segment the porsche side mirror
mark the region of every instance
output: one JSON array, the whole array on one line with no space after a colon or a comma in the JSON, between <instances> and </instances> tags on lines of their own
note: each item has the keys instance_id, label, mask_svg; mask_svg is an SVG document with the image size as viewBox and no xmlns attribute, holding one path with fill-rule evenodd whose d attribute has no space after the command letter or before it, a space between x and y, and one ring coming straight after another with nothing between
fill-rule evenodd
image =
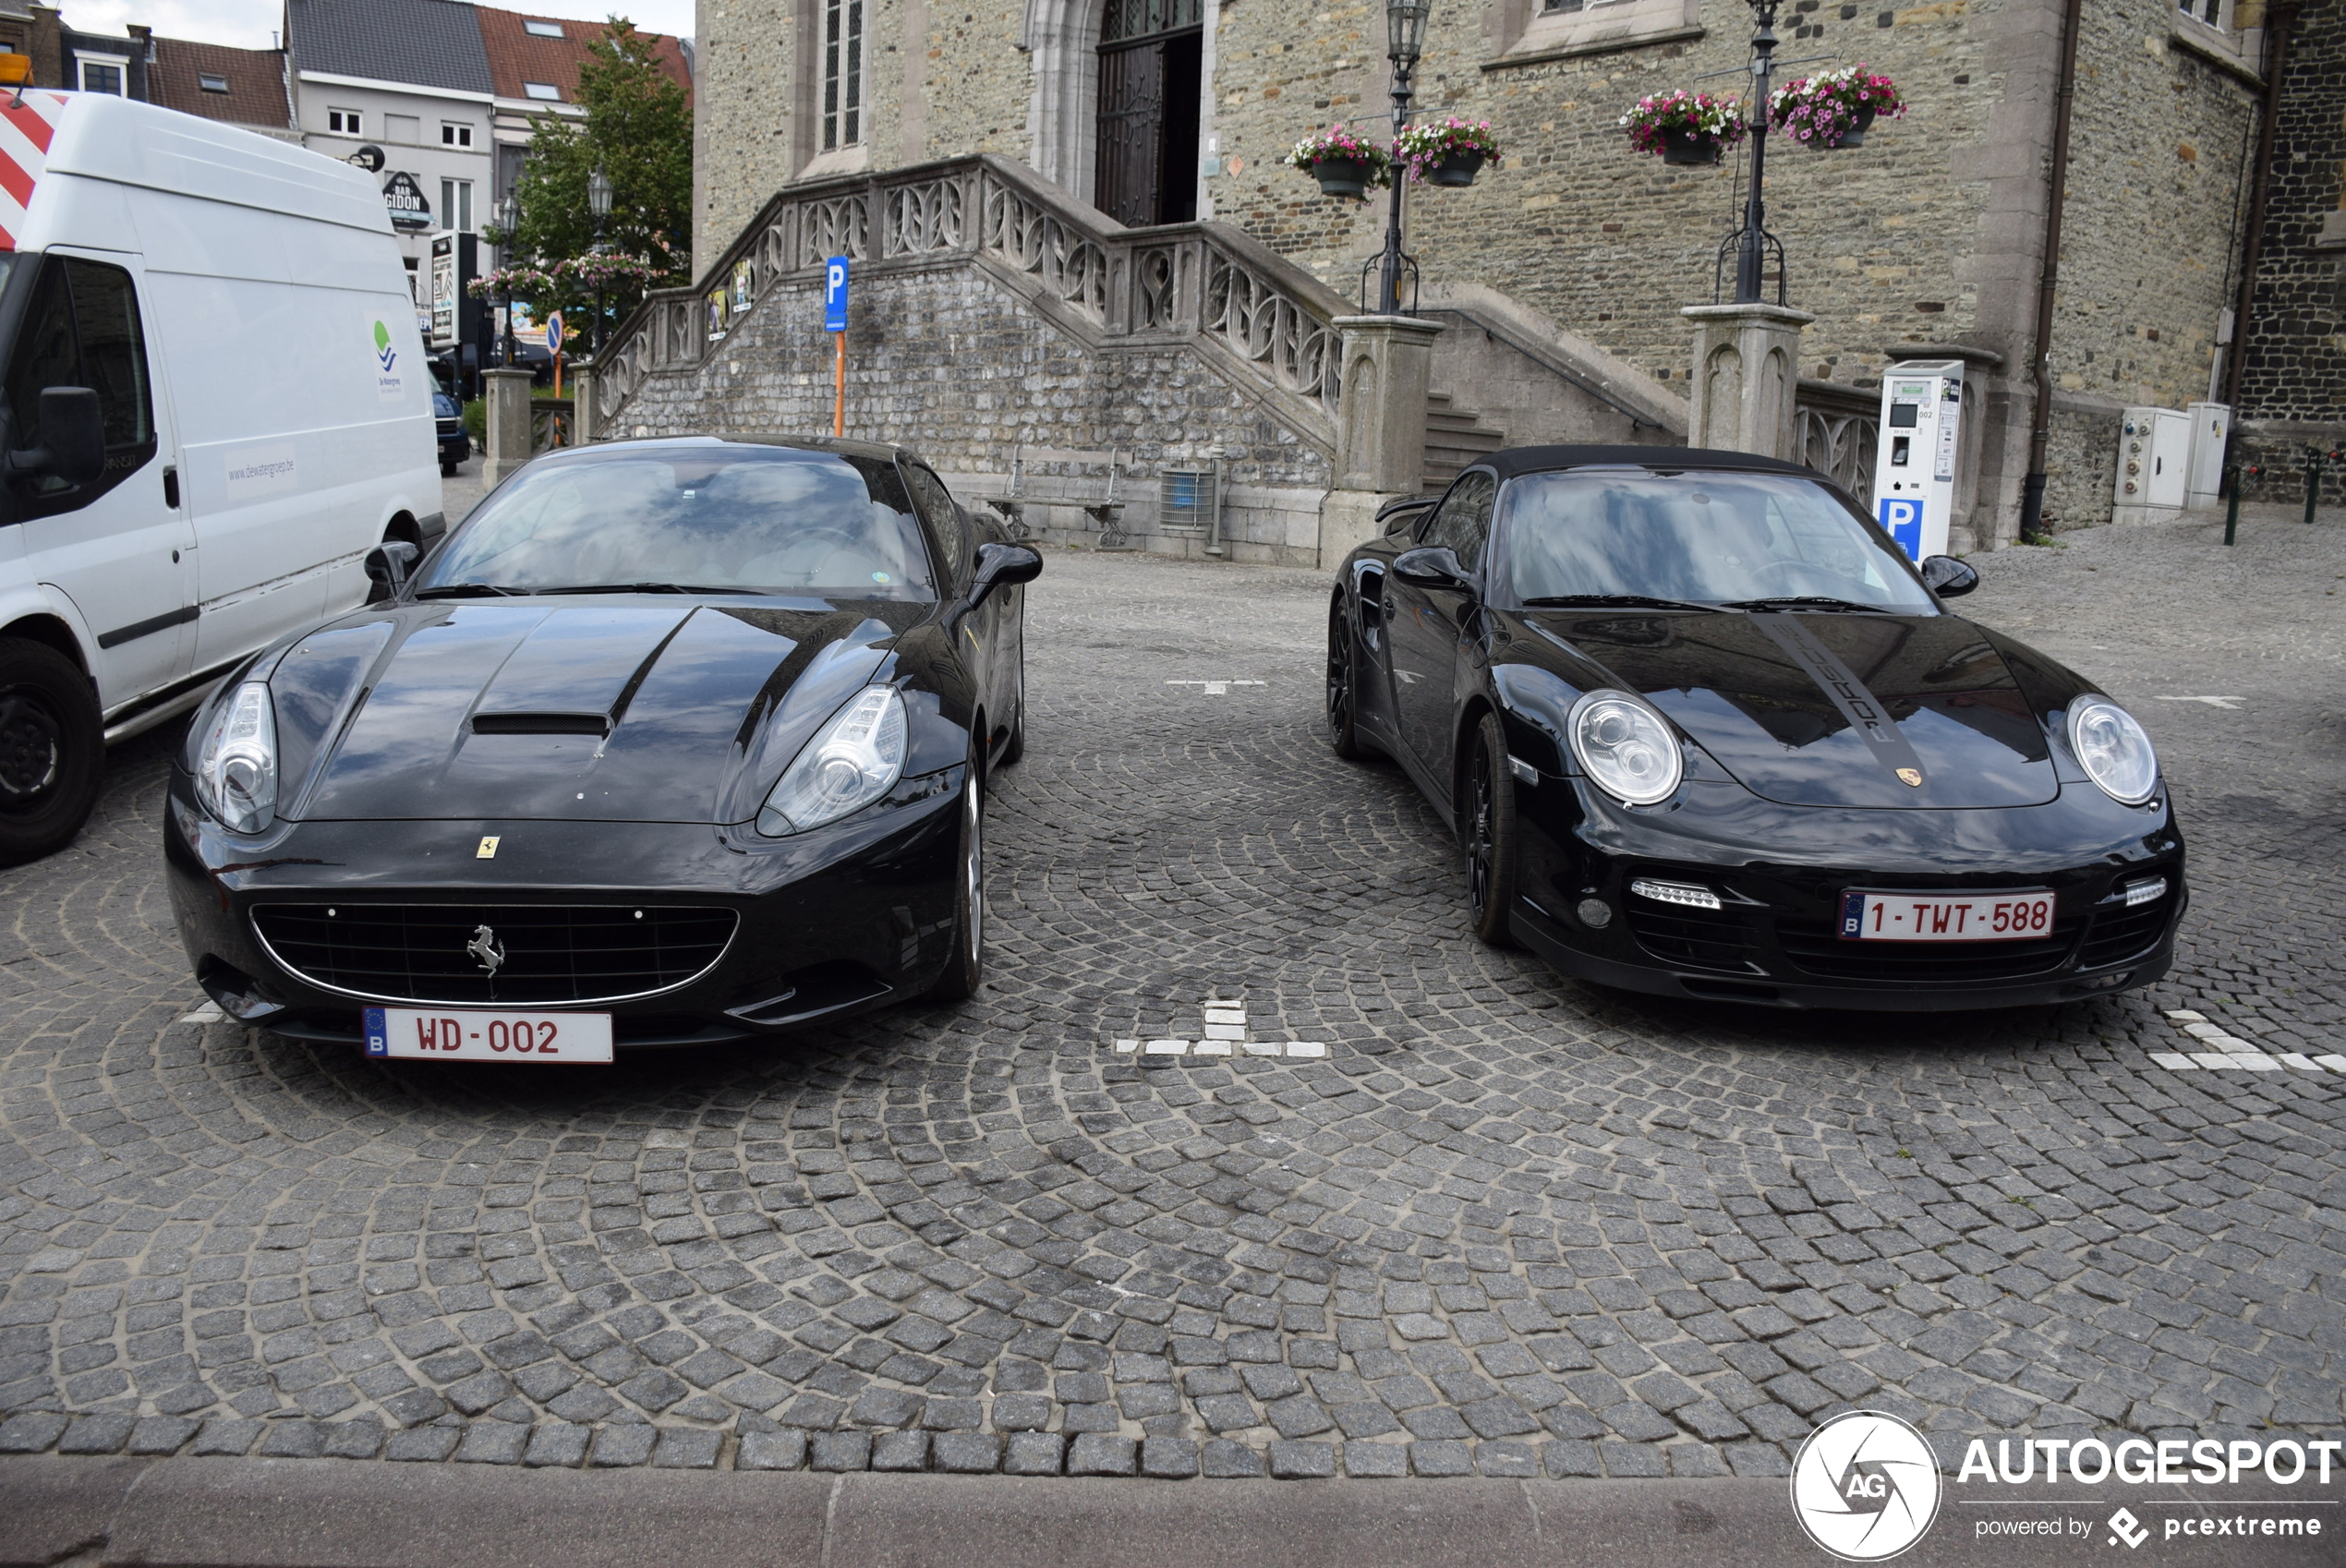
<instances>
[{"instance_id":1,"label":"porsche side mirror","mask_svg":"<svg viewBox=\"0 0 2346 1568\"><path fill-rule=\"evenodd\" d=\"M389 540L370 550L364 560L364 572L372 585L367 602L370 604L384 602L395 597L406 582L419 553L417 545L404 540Z\"/></svg>"},{"instance_id":2,"label":"porsche side mirror","mask_svg":"<svg viewBox=\"0 0 2346 1568\"><path fill-rule=\"evenodd\" d=\"M995 590L1005 585L1033 582L1042 572L1044 562L1038 552L1023 545L991 542L980 546L968 602L973 609Z\"/></svg>"},{"instance_id":3,"label":"porsche side mirror","mask_svg":"<svg viewBox=\"0 0 2346 1568\"><path fill-rule=\"evenodd\" d=\"M1926 586L1943 598L1951 598L1969 593L1978 585L1979 578L1977 570L1965 561L1952 556L1940 555L1928 558L1920 564L1920 574Z\"/></svg>"},{"instance_id":4,"label":"porsche side mirror","mask_svg":"<svg viewBox=\"0 0 2346 1568\"><path fill-rule=\"evenodd\" d=\"M1395 560L1392 569L1394 574L1405 582L1420 586L1470 591L1469 574L1451 549L1445 546L1425 546L1404 551Z\"/></svg>"},{"instance_id":5,"label":"porsche side mirror","mask_svg":"<svg viewBox=\"0 0 2346 1568\"><path fill-rule=\"evenodd\" d=\"M83 387L49 387L41 392L39 423L42 444L35 448L9 452L6 460L9 472L54 477L75 486L98 479L104 468L104 438L102 411L97 392Z\"/></svg>"}]
</instances>

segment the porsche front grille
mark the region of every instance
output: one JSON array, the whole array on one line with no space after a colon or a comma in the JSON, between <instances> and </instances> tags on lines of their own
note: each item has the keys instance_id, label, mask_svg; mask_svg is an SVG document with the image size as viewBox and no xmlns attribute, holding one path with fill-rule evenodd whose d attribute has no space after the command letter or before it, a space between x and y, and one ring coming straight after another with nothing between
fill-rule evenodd
<instances>
[{"instance_id":1,"label":"porsche front grille","mask_svg":"<svg viewBox=\"0 0 2346 1568\"><path fill-rule=\"evenodd\" d=\"M707 972L722 956L739 920L732 910L638 905L497 905L339 903L263 904L251 911L254 930L272 955L294 975L323 988L367 1000L469 1006L573 1004L618 1001L670 991Z\"/></svg>"}]
</instances>

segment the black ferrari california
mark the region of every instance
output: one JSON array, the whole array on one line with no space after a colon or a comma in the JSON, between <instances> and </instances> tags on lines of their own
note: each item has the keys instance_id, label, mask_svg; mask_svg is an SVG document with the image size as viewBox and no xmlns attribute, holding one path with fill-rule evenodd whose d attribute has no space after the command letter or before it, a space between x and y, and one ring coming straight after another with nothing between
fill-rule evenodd
<instances>
[{"instance_id":1,"label":"black ferrari california","mask_svg":"<svg viewBox=\"0 0 2346 1568\"><path fill-rule=\"evenodd\" d=\"M1504 451L1461 475L1440 500L1389 505L1388 530L1346 560L1331 608L1326 692L1328 735L1340 755L1387 753L1455 826L1464 849L1469 918L1482 940L1526 945L1566 973L1633 991L1772 1006L1929 1010L2052 1003L2146 984L2166 971L2185 896L2183 845L2150 741L2127 711L2058 663L1944 607L1979 579L1950 556L1914 564L1846 494L1808 469L1740 453L1662 449L1548 447Z\"/></svg>"},{"instance_id":2,"label":"black ferrari california","mask_svg":"<svg viewBox=\"0 0 2346 1568\"><path fill-rule=\"evenodd\" d=\"M847 441L743 438L629 440L542 456L503 482L418 563L412 545L386 544L368 561L376 602L269 648L227 680L195 718L170 782L164 838L176 916L200 985L227 1014L296 1038L361 1045L374 1056L607 1062L613 1049L745 1039L910 997L964 997L978 984L984 937L982 812L986 774L1022 750L1022 590L1042 560L959 507L931 469L902 449Z\"/></svg>"}]
</instances>

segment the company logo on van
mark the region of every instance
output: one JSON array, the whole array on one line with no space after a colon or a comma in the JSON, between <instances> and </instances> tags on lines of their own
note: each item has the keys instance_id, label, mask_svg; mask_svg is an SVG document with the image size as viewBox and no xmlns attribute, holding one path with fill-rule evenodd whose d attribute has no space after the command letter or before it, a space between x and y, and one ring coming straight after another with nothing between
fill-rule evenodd
<instances>
[{"instance_id":1,"label":"company logo on van","mask_svg":"<svg viewBox=\"0 0 2346 1568\"><path fill-rule=\"evenodd\" d=\"M377 382L379 399L386 404L404 401L404 379L394 372L393 367L398 356L393 346L390 332L383 320L378 320L373 322L373 338L380 367Z\"/></svg>"}]
</instances>

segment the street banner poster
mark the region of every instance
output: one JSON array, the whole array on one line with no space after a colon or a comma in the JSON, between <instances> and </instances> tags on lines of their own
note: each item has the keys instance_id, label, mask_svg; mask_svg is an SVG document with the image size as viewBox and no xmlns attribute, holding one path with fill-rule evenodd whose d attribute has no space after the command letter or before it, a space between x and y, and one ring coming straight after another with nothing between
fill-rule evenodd
<instances>
[{"instance_id":1,"label":"street banner poster","mask_svg":"<svg viewBox=\"0 0 2346 1568\"><path fill-rule=\"evenodd\" d=\"M721 286L708 292L705 299L707 335L710 341L717 341L724 336L729 324L730 294L726 287Z\"/></svg>"},{"instance_id":2,"label":"street banner poster","mask_svg":"<svg viewBox=\"0 0 2346 1568\"><path fill-rule=\"evenodd\" d=\"M731 314L736 316L746 313L752 306L752 262L745 259L735 262L732 270Z\"/></svg>"}]
</instances>

